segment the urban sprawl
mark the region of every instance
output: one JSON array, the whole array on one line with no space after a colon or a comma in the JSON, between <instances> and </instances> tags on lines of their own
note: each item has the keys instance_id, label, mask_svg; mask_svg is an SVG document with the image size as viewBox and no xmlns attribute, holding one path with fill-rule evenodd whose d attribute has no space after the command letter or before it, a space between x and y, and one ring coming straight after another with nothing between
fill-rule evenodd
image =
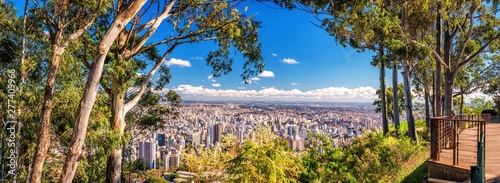
<instances>
[{"instance_id":1,"label":"urban sprawl","mask_svg":"<svg viewBox=\"0 0 500 183\"><path fill-rule=\"evenodd\" d=\"M308 132L321 134L334 139L334 145L338 146L347 143L367 130L381 129L380 115L375 114L373 105L358 103L295 103L219 103L185 102L180 112L179 117L174 120L166 121L166 128L146 132L142 131L134 131L136 138L133 143L135 148L131 154L132 160L140 158L147 162L149 169L162 168L178 168L181 157L181 152L186 146L199 147L218 147L226 134L233 134L239 142L254 138L253 133L257 128L262 127L270 128L273 133L285 139L292 150L303 151L307 145ZM158 157L163 161L161 167L156 167Z\"/></svg>"}]
</instances>

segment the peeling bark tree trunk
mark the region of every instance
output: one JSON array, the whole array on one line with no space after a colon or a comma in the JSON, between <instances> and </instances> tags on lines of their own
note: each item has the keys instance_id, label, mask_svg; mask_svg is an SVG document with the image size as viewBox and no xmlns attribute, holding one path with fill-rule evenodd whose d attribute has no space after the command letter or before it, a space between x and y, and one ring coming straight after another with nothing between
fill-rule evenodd
<instances>
[{"instance_id":1,"label":"peeling bark tree trunk","mask_svg":"<svg viewBox=\"0 0 500 183\"><path fill-rule=\"evenodd\" d=\"M112 122L111 126L112 130L120 130L120 138L122 138L126 124L125 121L125 116L139 101L139 100L146 90L148 84L151 80L153 76L161 66L166 60L167 56L171 54L173 50L178 44L174 44L163 56L150 71L146 77L141 84L140 89L135 97L130 101L125 104L124 95L125 97L125 92L121 92L117 89L122 86L119 81L114 81L111 89L112 103ZM112 183L121 181L122 162L123 152L123 148L118 148L113 150L112 154L108 157L107 168L107 173L106 182Z\"/></svg>"},{"instance_id":2,"label":"peeling bark tree trunk","mask_svg":"<svg viewBox=\"0 0 500 183\"><path fill-rule=\"evenodd\" d=\"M398 74L397 69L398 71L398 66L396 62L394 60L392 72L393 81L392 86L393 84L393 119L395 127L395 132L397 139L399 136L399 129L400 125L399 116L399 107L398 84Z\"/></svg>"},{"instance_id":3,"label":"peeling bark tree trunk","mask_svg":"<svg viewBox=\"0 0 500 183\"><path fill-rule=\"evenodd\" d=\"M120 141L124 132L125 126L124 96L124 92L122 92L118 89L123 85L118 81L114 81L111 90L111 105L112 114L111 127L113 131L119 131ZM113 183L121 182L121 177L122 163L121 158L122 160L122 148L116 148L108 158L107 167L107 171L106 182Z\"/></svg>"},{"instance_id":4,"label":"peeling bark tree trunk","mask_svg":"<svg viewBox=\"0 0 500 183\"><path fill-rule=\"evenodd\" d=\"M444 109L444 115L446 115L450 114L452 110L453 104L452 97L453 99L453 93L454 77L452 73L452 69L450 68L451 64L451 46L452 42L451 37L449 31L445 31L444 36L444 62L448 67L444 69L444 106L443 111Z\"/></svg>"},{"instance_id":5,"label":"peeling bark tree trunk","mask_svg":"<svg viewBox=\"0 0 500 183\"><path fill-rule=\"evenodd\" d=\"M409 71L409 67L411 67L407 63L403 65L403 81L404 87L405 103L406 109L405 107L406 112L408 127L408 134L410 138L418 144L418 139L416 133L415 121L414 118L412 101L411 96L411 92L410 79L411 77Z\"/></svg>"},{"instance_id":6,"label":"peeling bark tree trunk","mask_svg":"<svg viewBox=\"0 0 500 183\"><path fill-rule=\"evenodd\" d=\"M384 54L383 47L380 47L379 49L380 63L381 61L380 70L380 83L381 93L382 112L381 110L382 114L383 132L385 136L387 134L389 130L387 114L387 104L386 97L385 93L386 93L385 73L385 66L383 58Z\"/></svg>"},{"instance_id":7,"label":"peeling bark tree trunk","mask_svg":"<svg viewBox=\"0 0 500 183\"><path fill-rule=\"evenodd\" d=\"M434 116L442 116L442 86L442 76L441 71L442 73L442 67L440 62L436 61L435 79L434 92ZM437 31L436 36L436 47L435 49L438 55L441 55L441 46L442 28L441 15L439 12L436 21L436 27ZM441 10L440 9L440 4L438 3L437 11Z\"/></svg>"},{"instance_id":8,"label":"peeling bark tree trunk","mask_svg":"<svg viewBox=\"0 0 500 183\"><path fill-rule=\"evenodd\" d=\"M50 122L52 106L52 101L54 93L57 72L61 58L64 48L60 47L53 43L53 49L52 60L49 67L49 76L46 83L44 96L42 110L42 115L40 121L39 128L37 133L38 137L38 140L36 149L34 162L32 168L32 172L30 182L35 183L41 182L42 171L45 158L48 149L50 144Z\"/></svg>"},{"instance_id":9,"label":"peeling bark tree trunk","mask_svg":"<svg viewBox=\"0 0 500 183\"><path fill-rule=\"evenodd\" d=\"M444 99L444 105L445 115L446 115L450 114L453 109L453 91L454 81L455 79L452 73L447 71L445 72L445 76Z\"/></svg>"},{"instance_id":10,"label":"peeling bark tree trunk","mask_svg":"<svg viewBox=\"0 0 500 183\"><path fill-rule=\"evenodd\" d=\"M92 64L92 67L89 73L88 79L86 83L83 95L79 105L69 149L66 156L66 159L59 182L62 183L68 183L72 182L76 171L78 158L85 140L89 117L90 117L91 110L96 99L97 89L102 72L105 59L108 52L116 38L126 25L135 15L141 8L145 4L147 0L137 0L129 3L126 9L118 15L115 18L109 29L106 32L99 43L97 51Z\"/></svg>"}]
</instances>

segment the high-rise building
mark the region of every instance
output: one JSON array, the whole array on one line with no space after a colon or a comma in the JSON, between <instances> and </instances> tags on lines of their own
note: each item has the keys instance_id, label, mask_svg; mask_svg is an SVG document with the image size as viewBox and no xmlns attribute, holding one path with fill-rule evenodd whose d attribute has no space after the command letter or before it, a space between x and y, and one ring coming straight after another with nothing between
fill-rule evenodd
<instances>
[{"instance_id":1,"label":"high-rise building","mask_svg":"<svg viewBox=\"0 0 500 183\"><path fill-rule=\"evenodd\" d=\"M158 146L162 147L166 145L166 138L165 134L157 134Z\"/></svg>"},{"instance_id":2,"label":"high-rise building","mask_svg":"<svg viewBox=\"0 0 500 183\"><path fill-rule=\"evenodd\" d=\"M200 132L192 132L187 135L187 142L191 144L194 147L201 145L201 137Z\"/></svg>"},{"instance_id":3,"label":"high-rise building","mask_svg":"<svg viewBox=\"0 0 500 183\"><path fill-rule=\"evenodd\" d=\"M211 140L211 135L208 133L206 133L205 136L205 146L206 148L210 146L211 145L211 141L210 138Z\"/></svg>"},{"instance_id":4,"label":"high-rise building","mask_svg":"<svg viewBox=\"0 0 500 183\"><path fill-rule=\"evenodd\" d=\"M170 165L170 153L169 153L165 155L164 155L162 159L163 161L163 166L164 170L167 170L168 172Z\"/></svg>"},{"instance_id":5,"label":"high-rise building","mask_svg":"<svg viewBox=\"0 0 500 183\"><path fill-rule=\"evenodd\" d=\"M214 136L213 140L214 139L213 143L215 144L217 142L221 143L222 141L222 137L223 139L222 135L223 129L223 125L219 123L220 124L216 124L214 127Z\"/></svg>"},{"instance_id":6,"label":"high-rise building","mask_svg":"<svg viewBox=\"0 0 500 183\"><path fill-rule=\"evenodd\" d=\"M139 155L138 157L143 159L148 165L148 169L153 169L155 168L156 160L156 144L153 142L147 142L142 141L138 142L138 151Z\"/></svg>"},{"instance_id":7,"label":"high-rise building","mask_svg":"<svg viewBox=\"0 0 500 183\"><path fill-rule=\"evenodd\" d=\"M172 151L170 155L169 166L169 167L173 168L177 168L179 167L180 157L180 152L178 151Z\"/></svg>"},{"instance_id":8,"label":"high-rise building","mask_svg":"<svg viewBox=\"0 0 500 183\"><path fill-rule=\"evenodd\" d=\"M243 142L244 138L244 130L243 129L239 129L235 132L237 132L237 136L236 134L238 141L239 142Z\"/></svg>"}]
</instances>

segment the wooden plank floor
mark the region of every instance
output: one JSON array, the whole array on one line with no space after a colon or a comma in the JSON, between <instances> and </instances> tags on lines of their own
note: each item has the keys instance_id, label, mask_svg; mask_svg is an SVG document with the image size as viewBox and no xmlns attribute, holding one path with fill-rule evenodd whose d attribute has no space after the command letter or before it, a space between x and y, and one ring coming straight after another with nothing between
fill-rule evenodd
<instances>
[{"instance_id":1,"label":"wooden plank floor","mask_svg":"<svg viewBox=\"0 0 500 183\"><path fill-rule=\"evenodd\" d=\"M488 124L486 126L485 159L485 163L486 177L489 181L487 182L500 182L500 124ZM477 129L475 128L465 129L460 135L459 144L459 166L465 168L470 169L470 166L475 166L477 161ZM440 163L452 165L453 159L453 153L452 149L443 149L440 155Z\"/></svg>"}]
</instances>

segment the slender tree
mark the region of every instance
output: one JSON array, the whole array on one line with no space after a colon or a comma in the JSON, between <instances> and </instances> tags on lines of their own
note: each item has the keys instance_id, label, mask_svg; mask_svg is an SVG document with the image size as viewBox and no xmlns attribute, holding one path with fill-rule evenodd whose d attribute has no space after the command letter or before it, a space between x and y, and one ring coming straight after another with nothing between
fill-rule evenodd
<instances>
[{"instance_id":1,"label":"slender tree","mask_svg":"<svg viewBox=\"0 0 500 183\"><path fill-rule=\"evenodd\" d=\"M436 35L436 42L438 43L442 40L442 44L437 45L435 49L425 42L411 38L409 41L432 51L433 55L443 68L444 76L444 115L449 114L453 108L453 91L458 73L463 68L470 62L475 62L476 58L486 54L494 54L499 52L499 48L493 45L498 44L500 38L500 34L498 30L500 26L500 19L497 15L499 7L499 1L466 1L458 3L452 3L444 0L437 2L436 12L438 16L436 24L438 29L442 26L443 32L439 31ZM438 73L440 69L436 67L436 83L438 83L440 78ZM438 93L440 86L436 86L436 102L440 94ZM436 105L436 109L438 110L440 106ZM408 22L411 24L416 22Z\"/></svg>"},{"instance_id":2,"label":"slender tree","mask_svg":"<svg viewBox=\"0 0 500 183\"><path fill-rule=\"evenodd\" d=\"M46 82L45 90L38 133L38 140L36 153L32 168L31 178L30 182L41 182L42 170L46 154L50 144L50 120L57 73L61 60L61 58L69 44L80 36L93 25L94 21L106 5L106 1L102 1L91 3L87 2L83 3L68 1L47 2L43 0L43 6L39 7L36 3L34 8L35 16L43 17L45 23L44 27L48 32L52 46L51 51L51 60L49 64L48 78Z\"/></svg>"},{"instance_id":3,"label":"slender tree","mask_svg":"<svg viewBox=\"0 0 500 183\"><path fill-rule=\"evenodd\" d=\"M126 114L136 105L149 86L150 82L157 71L161 72L155 88L162 88L168 81L170 76L169 68L163 65L170 54L180 45L208 41L216 41L219 45L219 49L210 53L207 58L208 65L212 66L214 77L230 72L233 60L229 56L229 48L233 47L242 53L248 60L245 64L245 70L241 77L245 80L250 76L261 71L263 58L260 53L260 45L257 38L257 30L259 26L259 22L254 21L252 17L247 17L238 11L235 7L242 2L237 1L223 2L188 2L172 0L164 4L160 14L143 24L133 21L128 28L123 29L118 38L109 63L105 67L103 85L111 98L112 117L111 122L111 129L122 135L126 126L125 119ZM119 182L121 173L122 148L118 147L109 158L107 182ZM125 96L135 78L137 70L145 63L133 58L143 55L155 65L149 70L144 78L140 78L140 84L136 86L139 90L134 94L128 101ZM145 44L154 34L158 28L164 22L168 22L171 29L170 37L165 37L162 41ZM156 46L166 45L167 49L161 56L157 53ZM142 19L136 16L136 20Z\"/></svg>"},{"instance_id":4,"label":"slender tree","mask_svg":"<svg viewBox=\"0 0 500 183\"><path fill-rule=\"evenodd\" d=\"M392 76L393 80L392 84L393 92L393 116L392 118L395 126L396 136L397 137L399 137L399 129L400 125L399 116L400 118L399 110L399 106L397 101L399 101L398 84L398 62L394 61L393 60Z\"/></svg>"},{"instance_id":5,"label":"slender tree","mask_svg":"<svg viewBox=\"0 0 500 183\"><path fill-rule=\"evenodd\" d=\"M64 183L72 182L77 166L77 160L80 155L83 144L84 144L91 110L96 100L97 89L100 78L101 79L104 62L109 50L120 33L146 2L148 0L135 0L127 3L122 1L119 1L116 8L119 10L113 19L113 23L109 27L104 36L100 39L87 80L77 113L71 140L67 154L66 159L59 182Z\"/></svg>"}]
</instances>

